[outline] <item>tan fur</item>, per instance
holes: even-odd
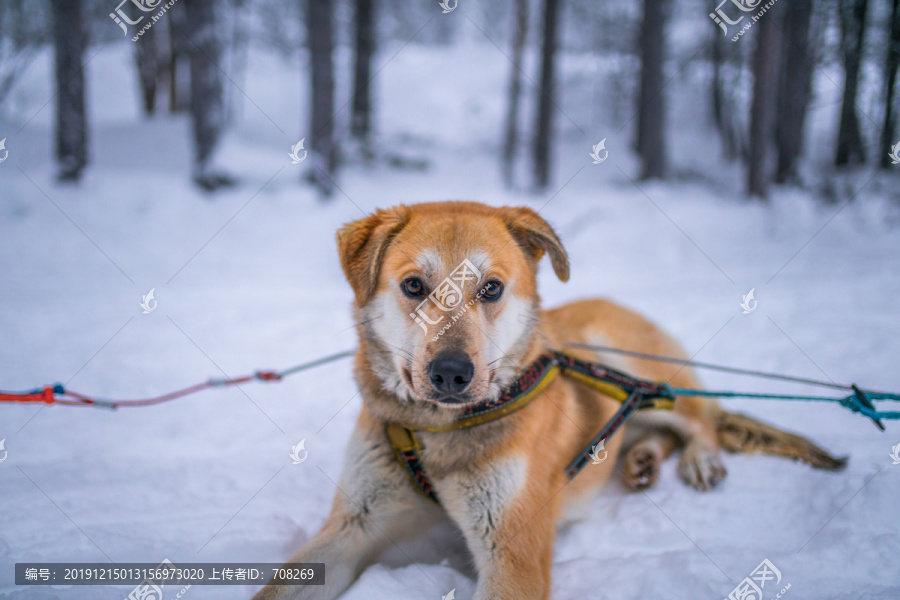
[[[834,468],[841,463],[803,438],[722,410],[712,399],[680,398],[674,411],[645,412],[632,419],[626,431],[607,442],[608,460],[598,465],[588,465],[572,482],[567,481],[563,470],[616,411],[619,403],[562,376],[524,409],[489,424],[452,432],[418,432],[424,465],[442,502],[439,508],[418,495],[394,458],[383,428],[388,421],[415,427],[441,426],[452,421],[467,404],[498,395],[522,369],[549,348],[564,349],[587,360],[598,360],[641,377],[682,387],[700,386],[690,367],[566,348],[566,341],[607,345],[672,356],[685,356],[677,344],[642,316],[606,300],[585,300],[542,312],[536,286],[537,262],[547,253],[559,279],[568,279],[569,265],[565,250],[551,227],[530,208],[492,208],[481,204],[451,202],[395,207],[344,226],[337,234],[341,264],[354,291],[360,343],[354,373],[365,400],[330,515],[321,531],[291,558],[291,562],[325,562],[327,586],[266,586],[256,599],[336,598],[383,549],[440,518],[451,518],[465,535],[478,576],[476,599],[549,599],[552,550],[556,523],[577,504],[589,497],[612,475],[622,451],[625,480],[635,488],[654,483],[662,460],[682,446],[679,474],[698,489],[710,489],[726,476],[718,450],[762,451],[801,459],[819,467]],[[490,277],[502,281],[506,289],[498,302],[478,301],[437,340],[408,317],[420,300],[404,296],[399,287],[406,277],[419,277],[431,290],[465,258],[477,263],[485,276],[465,292],[469,300]],[[476,368],[469,387],[451,405],[437,395],[426,374],[431,359],[448,349],[466,354]],[[439,597],[450,590],[429,590],[426,596]]]

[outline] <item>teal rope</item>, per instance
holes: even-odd
[[[747,392],[717,391],[683,388],[669,388],[674,396],[694,396],[788,400],[836,402],[852,411],[866,416],[876,421],[880,419],[900,420],[900,411],[879,411],[870,406],[864,405],[856,394],[840,398],[825,396],[818,396],[783,394],[751,393]],[[861,392],[870,402],[883,400],[900,401],[900,394],[873,392]]]
[[[764,399],[817,401],[835,402],[852,411],[870,418],[878,428],[884,431],[884,426],[879,419],[900,420],[900,411],[877,411],[872,401],[883,400],[900,401],[900,394],[862,390],[857,385],[844,385],[805,378],[789,376],[779,374],[698,362],[670,356],[664,356],[619,348],[571,342],[565,345],[603,352],[610,352],[639,358],[707,369],[771,379],[781,380],[845,390],[852,390],[854,394],[841,398],[819,396],[749,393],[722,391],[712,391],[682,388],[669,388],[670,396],[742,397]]]

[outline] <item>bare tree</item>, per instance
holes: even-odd
[[[510,187],[513,182],[515,156],[518,143],[518,120],[522,81],[522,66],[529,19],[529,0],[516,0],[514,8],[515,20],[512,42],[512,51],[508,101],[502,157],[502,173],[505,184]]]
[[[159,76],[159,63],[157,53],[156,27],[152,27],[146,31],[136,44],[136,62],[141,93],[143,110],[146,115],[151,116],[155,113],[157,90],[157,84]]]
[[[768,11],[753,25],[757,35],[753,66],[754,80],[749,131],[749,149],[747,177],[747,191],[749,196],[767,197],[772,177],[770,170],[770,159],[776,119],[779,64],[781,40],[778,5]]]
[[[662,178],[666,176],[668,168],[666,144],[666,105],[664,89],[665,83],[664,73],[665,59],[665,26],[670,8],[670,0],[644,0],[644,8],[638,43],[641,59],[640,90],[638,100],[637,140],[636,147],[642,162],[641,178]]]
[[[836,166],[865,163],[865,151],[860,129],[856,106],[860,69],[862,61],[863,43],[865,34],[868,0],[838,0],[841,31],[841,47],[845,76],[835,162]]]
[[[900,0],[893,0],[891,16],[889,42],[886,56],[884,77],[885,83],[885,101],[884,120],[881,133],[880,154],[880,167],[888,168],[893,164],[888,155],[895,141],[894,137],[897,131],[897,110],[895,106],[897,73],[900,65]]]
[[[229,125],[233,123],[239,114],[244,96],[240,89],[245,84],[237,82],[243,81],[246,73],[248,50],[250,42],[250,30],[251,24],[246,16],[252,8],[250,0],[231,0],[231,14],[232,22],[229,55],[229,78],[236,85],[226,86],[225,103],[226,121]]]
[[[48,42],[47,28],[46,24],[50,17],[42,3],[36,7],[32,1],[27,7],[25,0],[7,0],[0,4],[0,106],[4,101],[16,82],[36,55],[41,46]]]
[[[741,122],[738,97],[744,68],[744,57],[741,51],[741,45],[730,42],[727,37],[721,35],[718,28],[710,28],[713,37],[710,46],[710,53],[712,64],[712,74],[710,90],[713,123],[721,137],[723,153],[727,159],[746,158],[747,154],[746,132]],[[720,0],[712,0],[714,5],[718,5]]]
[[[376,39],[375,0],[355,0],[355,24],[356,28],[353,101],[351,123],[351,133],[365,145],[368,141],[371,132],[372,108],[370,85],[373,58],[375,53]]]
[[[59,179],[63,181],[77,181],[88,161],[87,134],[87,122],[85,104],[84,54],[87,42],[85,21],[82,0],[52,0],[55,55],[56,99],[56,154],[59,165]]]
[[[169,102],[169,113],[175,113],[182,112],[188,108],[188,102],[190,95],[190,86],[189,65],[184,64],[189,62],[189,45],[183,33],[188,27],[186,12],[186,8],[183,3],[177,2],[168,10],[166,20],[168,24],[168,50],[167,59],[160,73],[160,79],[167,79]]]
[[[187,13],[191,81],[190,90],[190,108],[195,150],[194,181],[201,187],[209,191],[234,183],[231,177],[215,170],[213,156],[222,135],[225,122],[222,81],[218,65],[220,58],[220,43],[216,31],[216,0],[183,0]]]
[[[552,133],[552,120],[555,104],[555,59],[557,40],[557,32],[560,4],[560,0],[544,0],[543,38],[541,52],[541,70],[538,105],[534,143],[534,156],[535,184],[538,189],[545,189],[549,183],[550,173],[550,148]]]
[[[310,147],[311,169],[308,173],[309,179],[323,195],[330,196],[333,192],[334,186],[332,178],[337,166],[337,153],[334,122],[335,82],[333,56],[333,0],[308,0],[306,19],[308,42],[311,66],[311,142]]]
[[[778,148],[778,161],[775,179],[779,184],[796,177],[796,162],[802,152],[806,111],[809,102],[814,64],[814,51],[810,43],[810,24],[814,9],[812,0],[793,0],[784,6],[783,47],[783,55],[779,89],[778,110],[776,116],[776,141]]]
[[[712,68],[712,76],[710,88],[710,93],[713,123],[721,135],[726,156],[733,157],[733,142],[730,135],[730,130],[727,126],[726,116],[726,101],[723,83],[724,77],[723,73],[726,53],[725,40],[716,29],[710,29],[712,35],[710,49]]]

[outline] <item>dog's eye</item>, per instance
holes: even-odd
[[[424,295],[424,284],[417,278],[408,278],[402,282],[401,287],[405,294],[410,297],[418,297]]]
[[[485,284],[483,291],[483,297],[488,300],[497,300],[501,296],[503,289],[503,284],[498,281],[490,281]]]

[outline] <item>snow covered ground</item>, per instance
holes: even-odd
[[[822,205],[807,192],[776,190],[769,207],[743,201],[741,169],[720,163],[699,103],[683,102],[675,112],[671,149],[676,168],[705,175],[637,186],[625,120],[606,123],[574,92],[563,99],[554,183],[545,195],[503,190],[495,160],[508,62],[492,44],[470,41],[455,49],[409,45],[378,75],[378,144],[383,153],[428,158],[423,171],[350,164],[338,181],[343,193],[326,205],[315,198],[286,154],[304,133],[306,109],[301,64],[253,53],[235,99],[241,117],[224,145],[220,162],[241,179],[240,186],[209,198],[189,185],[188,123],[179,118],[139,119],[129,44],[104,47],[89,66],[92,167],[77,188],[54,183],[51,146],[52,104],[48,56],[40,57],[16,94],[17,119],[0,124],[10,155],[0,171],[0,389],[24,389],[56,381],[97,397],[146,397],[215,377],[244,375],[258,368],[282,368],[354,346],[349,289],[339,267],[332,235],[338,226],[379,206],[456,198],[532,206],[556,226],[572,258],[572,280],[562,285],[545,267],[540,284],[546,306],[593,295],[605,295],[648,314],[678,338],[695,359],[900,390],[900,237],[897,230],[896,175],[875,177],[850,204]],[[326,517],[348,438],[360,405],[348,360],[276,383],[217,390],[156,407],[118,410],[25,406],[0,406],[0,434],[9,456],[0,466],[0,598],[124,598],[129,587],[20,588],[13,585],[14,562],[146,562],[281,561],[315,532]],[[727,456],[728,480],[705,495],[683,486],[669,460],[658,485],[643,495],[612,482],[583,523],[560,532],[553,561],[554,598],[723,598],[766,557],[781,571],[788,598],[900,598],[900,465],[891,465],[890,448],[900,442],[900,426],[889,422],[887,435],[837,406],[728,400],[727,405],[808,435],[835,454],[851,456],[847,470],[835,475],[771,457]],[[389,552],[344,595],[345,599],[439,598],[456,587],[456,598],[468,598],[475,587],[463,543],[452,527],[442,526]],[[803,388],[707,372],[709,387],[781,391]],[[248,598],[250,588],[193,586],[185,598]],[[565,57],[563,75],[570,82],[593,73],[580,57]],[[588,157],[590,146],[606,136],[610,159],[595,166]],[[309,460],[291,465],[290,448],[305,438]],[[138,303],[152,287],[159,306],[145,316]],[[744,315],[738,302],[753,287],[759,305]],[[698,88],[689,68],[672,85]],[[863,188],[871,173],[848,177],[848,187]],[[383,62],[401,48],[384,48]]]

